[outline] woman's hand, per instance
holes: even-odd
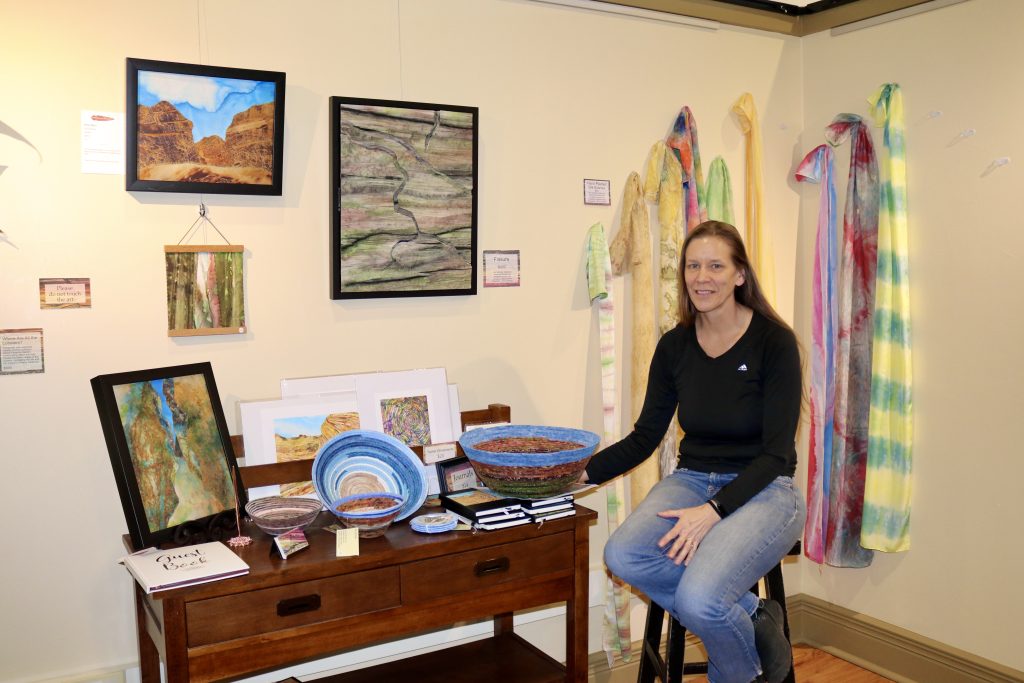
[[[667,555],[678,565],[682,563],[688,565],[700,543],[708,532],[721,519],[708,503],[697,507],[668,510],[657,513],[662,518],[676,518],[677,522],[658,542],[658,548],[664,548],[671,543]]]

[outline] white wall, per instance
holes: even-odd
[[[1024,329],[1017,298],[1024,233],[1019,205],[1024,144],[1016,123],[1024,102],[1020,74],[1024,64],[1020,51],[1024,4],[1016,0],[976,0],[834,38],[826,32],[804,38],[804,130],[801,154],[823,141],[822,130],[837,112],[848,111],[867,116],[865,98],[884,82],[900,82],[905,100],[913,328],[915,429],[911,550],[900,554],[877,554],[869,570],[820,568],[805,562],[800,587],[805,592],[1018,669],[1024,669],[1020,622],[1024,598],[1014,580],[1024,575],[1024,547],[1021,543],[1020,484],[1024,471],[1018,434]],[[794,188],[804,200],[800,230],[798,278],[809,284],[813,257],[817,187]],[[809,286],[802,283],[796,319],[807,340],[810,331]],[[850,152],[847,144],[836,159],[842,199]],[[993,158],[1009,156],[1013,163],[981,178]],[[976,128],[976,136],[950,144],[966,128]]]
[[[10,169],[0,177],[0,225],[16,247],[0,242],[0,328],[41,327],[45,329],[46,373],[0,377],[0,457],[8,472],[0,513],[9,549],[0,581],[0,680],[32,680],[129,664],[136,659],[130,579],[115,563],[125,525],[88,383],[97,374],[210,360],[233,432],[238,432],[237,402],[276,396],[281,377],[442,366],[459,386],[464,408],[507,402],[519,421],[601,428],[596,329],[586,296],[583,251],[585,230],[598,220],[614,235],[619,195],[629,170],[642,170],[650,144],[666,134],[680,106],[689,104],[698,119],[704,167],[721,152],[732,171],[737,202],[742,202],[743,142],[728,109],[742,91],[751,91],[761,111],[766,157],[767,212],[776,236],[782,312],[791,315],[799,197],[783,181],[803,127],[799,39],[726,28],[717,32],[511,0],[317,0],[284,4],[267,0],[171,0],[161,3],[0,0],[0,119],[35,143],[43,158],[15,151]],[[130,57],[286,71],[288,78],[284,195],[276,198],[205,196],[212,220],[233,242],[246,245],[248,334],[174,340],[166,337],[162,245],[176,242],[196,217],[197,195],[124,192],[122,177],[79,173],[79,112],[84,109],[118,111],[124,108],[124,58]],[[472,105],[481,107],[479,248],[522,250],[522,288],[483,290],[475,297],[333,302],[328,297],[328,106],[331,94]],[[39,311],[39,277],[91,277],[93,306],[90,310]],[[616,200],[610,208],[584,207],[581,200],[582,178],[610,178]],[[594,567],[599,567],[603,523],[595,529]]]

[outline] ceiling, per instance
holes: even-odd
[[[964,0],[601,0],[607,3],[715,21],[726,24],[771,31],[791,35],[802,36],[851,24],[857,22],[927,4],[938,6],[952,4]]]

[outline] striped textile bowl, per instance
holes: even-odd
[[[488,488],[507,496],[523,498],[545,498],[564,492],[578,480],[601,439],[596,433],[574,428],[521,425],[502,425],[466,431],[458,440],[478,476]]]
[[[267,534],[276,536],[297,528],[304,528],[314,520],[322,509],[321,500],[308,498],[280,496],[272,496],[253,500],[245,505],[246,512],[256,525]]]

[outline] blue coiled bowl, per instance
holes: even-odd
[[[352,430],[337,435],[324,444],[315,456],[312,468],[312,481],[318,497],[328,506],[337,499],[355,494],[384,492],[400,496],[404,502],[396,519],[401,520],[415,513],[426,501],[427,483],[424,467],[420,460],[408,446],[390,435],[368,430]]]
[[[467,431],[459,438],[459,442],[477,474],[487,487],[506,496],[535,499],[549,497],[564,492],[578,480],[600,441],[600,437],[592,432],[573,428],[523,425],[503,425]],[[550,452],[496,452],[478,449],[477,445],[490,440],[529,437],[577,443],[580,447]]]

